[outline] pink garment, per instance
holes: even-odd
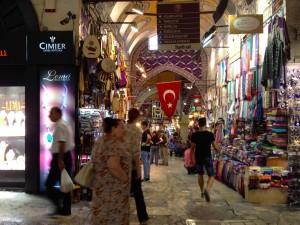
[[[184,152],[184,158],[185,162],[184,163],[185,167],[194,167],[195,165],[195,159],[193,159],[191,165],[190,162],[190,148],[188,149]]]

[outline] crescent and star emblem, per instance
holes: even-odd
[[[167,94],[172,94],[174,98],[173,102],[175,99],[176,95],[174,91],[169,89],[167,90],[163,93],[163,98],[165,102],[167,100],[165,98]],[[167,104],[168,108],[172,108],[172,103],[170,102]]]

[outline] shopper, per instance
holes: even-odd
[[[202,194],[201,195],[202,199],[204,196],[207,202],[211,201],[209,193],[213,184],[214,180],[215,170],[214,172],[213,161],[211,151],[211,144],[216,151],[221,152],[220,148],[217,145],[213,133],[206,130],[206,118],[201,118],[198,120],[199,124],[199,131],[194,132],[191,139],[191,147],[190,158],[191,164],[194,157],[195,157],[196,164],[196,168],[198,173],[198,183]],[[203,179],[204,171],[204,166],[206,170],[208,175],[207,187],[204,190],[204,177]]]
[[[158,132],[156,131],[154,131],[151,139],[151,145],[150,150],[151,154],[150,161],[152,165],[153,161],[153,160],[155,156],[155,165],[158,166],[159,149],[159,146],[162,141],[162,140],[159,136]]]
[[[141,142],[141,158],[143,165],[144,175],[144,179],[141,181],[149,181],[150,179],[150,152],[151,138],[151,134],[149,129],[148,128],[148,122],[146,121],[142,121],[141,124],[141,126],[143,130]]]
[[[177,140],[176,141],[173,137],[170,141],[169,146],[169,151],[171,158],[173,153],[176,154],[176,152],[179,147]]]
[[[46,193],[48,197],[52,200],[56,208],[54,213],[51,215],[62,215],[64,216],[71,215],[71,197],[70,193],[63,193],[58,190],[55,186],[59,181],[60,183],[61,171],[65,168],[69,175],[71,174],[73,162],[72,164],[71,150],[75,147],[74,142],[73,133],[70,126],[62,119],[62,110],[58,107],[53,107],[50,111],[49,117],[51,121],[55,123],[53,135],[53,139],[51,148],[52,156],[51,166],[46,182]]]
[[[128,122],[125,126],[126,140],[125,139],[126,147],[132,155],[132,159],[131,182],[131,188],[130,192],[133,193],[135,201],[138,219],[141,224],[145,224],[149,219],[145,203],[142,189],[141,184],[141,174],[140,155],[140,151],[141,131],[136,125],[139,119],[140,114],[139,110],[134,108],[129,110],[128,115]]]
[[[191,174],[195,174],[196,173],[196,169],[195,158],[190,158],[191,145],[189,142],[187,145],[188,149],[185,150],[184,155],[184,167],[186,168],[189,175]]]
[[[91,159],[93,163],[95,172],[95,178],[93,184],[93,192],[91,209],[92,215],[92,224],[99,225],[99,224],[104,225],[129,225],[130,205],[129,197],[130,189],[131,157],[131,156],[124,146],[124,139],[125,133],[122,122],[120,120],[109,118],[105,118],[103,121],[103,127],[104,135],[95,145],[92,151]]]
[[[161,142],[159,147],[160,155],[162,161],[162,165],[166,165],[167,167],[168,163],[168,139],[166,134],[162,131],[160,131],[160,135],[162,139],[162,142]]]

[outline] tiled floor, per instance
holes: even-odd
[[[149,225],[268,225],[300,225],[300,209],[295,207],[290,207],[286,205],[266,204],[253,204],[249,203],[233,190],[216,181],[211,192],[211,202],[207,203],[201,198],[197,182],[197,175],[188,175],[183,167],[183,162],[181,158],[170,157],[169,166],[151,166],[151,181],[143,184],[144,194],[148,211],[150,218]],[[84,200],[73,204],[72,209],[72,216],[57,218],[50,218],[46,215],[51,212],[52,208],[48,201],[42,196],[29,195],[21,192],[12,192],[0,191],[0,225],[7,225],[88,225],[90,215],[89,202]],[[131,209],[131,225],[135,225],[139,224],[137,219],[134,202],[132,200]]]

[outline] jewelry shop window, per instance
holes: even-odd
[[[0,85],[0,170],[25,170],[25,86],[17,86],[1,87]]]

